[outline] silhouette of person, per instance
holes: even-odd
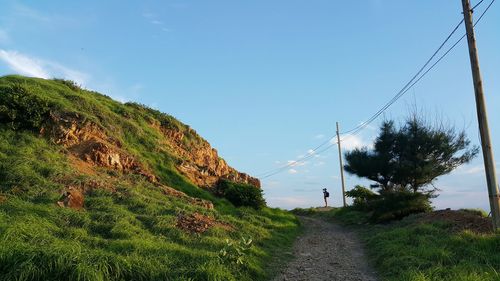
[[[329,193],[326,188],[323,188],[323,192],[325,204],[325,207],[328,207],[327,198],[329,197]]]

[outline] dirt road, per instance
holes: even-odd
[[[375,273],[367,263],[362,247],[353,232],[333,223],[328,222],[319,218],[303,217],[299,217],[303,225],[305,230],[302,236],[295,242],[293,250],[294,258],[274,281],[310,281],[331,280],[354,281],[362,280],[373,281],[377,280]]]

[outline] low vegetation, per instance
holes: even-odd
[[[490,219],[484,217],[484,212],[476,210],[440,211],[410,216],[400,221],[382,225],[369,223],[370,216],[365,212],[350,207],[330,210],[326,212],[315,209],[298,209],[293,211],[298,214],[323,217],[328,220],[340,222],[358,231],[365,245],[368,255],[382,280],[395,281],[491,281],[500,280],[500,256],[498,252],[500,245],[500,234],[493,233]]]
[[[179,173],[174,167],[177,156],[158,152],[158,133],[147,124],[153,118],[183,131],[187,142],[197,142],[199,137],[192,129],[169,116],[136,104],[121,104],[103,95],[85,90],[68,81],[35,79],[18,76],[0,77],[0,280],[252,280],[267,280],[276,271],[276,261],[283,260],[285,249],[290,247],[299,231],[298,221],[292,213],[266,207],[259,191],[241,205],[231,197],[223,198],[196,186]],[[54,143],[47,138],[40,136],[40,129],[49,119],[49,114],[55,111],[77,113],[82,119],[91,120],[113,136],[123,149],[129,151],[158,177],[160,183],[155,183],[138,174],[122,172],[104,167],[75,167],[75,160],[65,147]],[[86,186],[84,211],[60,207],[55,203],[61,198],[61,192],[68,186]],[[208,200],[214,204],[213,209],[193,204],[181,197],[169,196],[159,184],[169,186],[184,192],[189,196]],[[203,225],[203,231],[196,232],[198,228],[179,224],[196,222],[197,217],[210,222],[210,227]]]
[[[216,194],[228,200],[236,206],[238,207],[243,206],[251,207],[255,209],[260,209],[266,206],[266,203],[263,197],[263,193],[261,189],[253,188],[246,184],[242,184],[236,183],[226,180],[221,180],[216,187]]]

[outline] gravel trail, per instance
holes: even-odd
[[[296,241],[293,248],[294,259],[284,268],[279,276],[273,281],[310,281],[331,280],[354,281],[375,281],[377,280],[374,270],[370,268],[365,257],[360,243],[353,232],[333,223],[328,222],[319,218],[303,217],[301,215],[300,219],[304,227],[305,231]]]

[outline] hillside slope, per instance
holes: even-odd
[[[36,79],[17,76],[0,77],[0,280],[265,280],[272,270],[270,261],[275,260],[279,247],[290,246],[298,230],[298,224],[295,217],[283,211],[266,208],[259,210],[246,207],[236,208],[224,198],[215,197],[213,190],[220,180],[227,180],[249,189],[260,188],[260,181],[229,166],[205,140],[189,127],[170,116],[135,103],[122,104],[98,93],[81,89],[69,81]],[[241,238],[253,238],[253,246],[247,249]]]

